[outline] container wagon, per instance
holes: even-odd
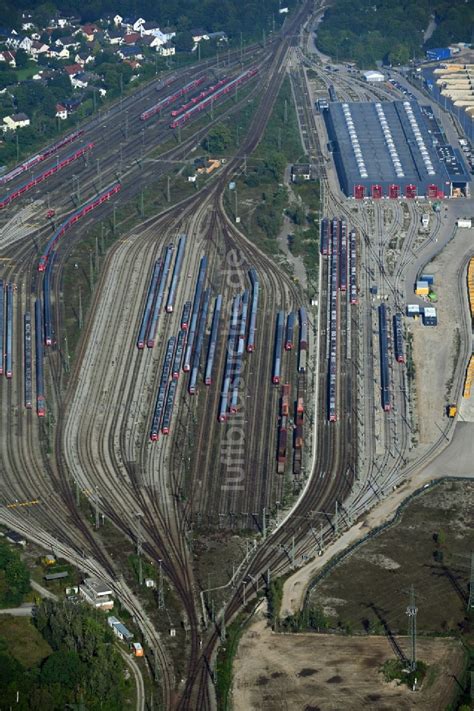
[[[191,320],[185,353],[183,369],[186,373],[190,370],[195,337],[201,300],[207,267],[207,258],[205,255],[201,258],[199,271],[195,289],[193,304],[191,315]]]
[[[6,300],[6,345],[5,349],[6,355],[6,361],[5,374],[8,379],[12,378],[13,372],[12,354],[13,342],[13,284],[9,283],[7,287]]]
[[[278,433],[277,456],[277,473],[284,474],[285,468],[287,457],[287,451],[288,433],[285,420],[285,425],[280,427]]]
[[[0,374],[3,374],[4,370],[4,333],[5,327],[4,304],[4,285],[3,280],[0,279]]]
[[[209,342],[207,356],[207,358],[204,383],[208,386],[212,384],[212,375],[213,367],[217,345],[217,339],[218,339],[220,315],[222,306],[222,296],[218,295],[215,300],[214,309]]]
[[[341,221],[340,226],[339,256],[338,273],[339,271],[339,290],[346,293],[347,287],[347,227],[345,221]]]
[[[137,345],[138,349],[144,349],[152,308],[155,297],[162,264],[162,260],[158,259],[154,265],[152,276],[150,282],[146,301],[138,336],[137,341]]]
[[[43,349],[43,335],[42,312],[41,302],[38,298],[35,302],[35,345],[36,367],[36,397],[37,415],[40,417],[44,417],[46,413],[46,406],[44,384],[44,372]]]
[[[256,323],[259,294],[259,279],[256,270],[253,268],[249,270],[249,274],[252,285],[252,299],[250,309],[249,326],[247,342],[247,352],[253,352],[255,348],[255,339]]]
[[[210,289],[205,289],[203,296],[203,303],[201,311],[197,333],[197,336],[194,350],[192,368],[188,390],[190,394],[195,394],[197,386],[198,375],[202,348],[206,327],[208,313],[210,300]]]
[[[378,309],[379,321],[379,334],[380,356],[381,397],[382,405],[384,411],[387,412],[391,411],[391,396],[389,370],[388,349],[387,319],[386,308],[385,304],[381,304]]]
[[[281,416],[289,416],[289,407],[290,385],[285,383],[282,388],[281,403],[280,412]]]
[[[397,362],[401,363],[405,363],[404,345],[402,316],[401,313],[396,313],[393,317],[393,327],[394,341],[395,357]]]
[[[166,310],[169,314],[173,312],[178,282],[180,277],[186,242],[186,235],[181,235],[178,244],[177,253],[173,270],[166,306]]]
[[[191,301],[187,301],[184,305],[181,320],[181,329],[186,330],[188,329],[191,311],[192,304]]]
[[[178,380],[180,371],[182,363],[183,355],[186,339],[186,331],[181,330],[178,335],[176,349],[172,369],[172,378]]]
[[[163,418],[162,429],[162,434],[168,435],[170,430],[173,411],[176,392],[177,386],[177,380],[172,380],[169,385],[168,390]]]
[[[321,222],[320,231],[320,251],[322,255],[327,256],[329,253],[329,222],[328,218],[323,218]]]
[[[27,311],[24,316],[24,404],[27,409],[32,409],[32,348],[31,327],[31,314]]]
[[[277,315],[275,335],[274,356],[273,363],[272,382],[275,384],[279,384],[281,375],[281,365],[282,351],[285,316],[285,311],[279,311]]]
[[[117,182],[111,186],[102,191],[94,198],[88,201],[75,211],[54,231],[47,244],[40,258],[38,266],[38,271],[45,271],[48,260],[56,243],[70,228],[74,224],[85,215],[108,200],[121,189],[121,184]]]
[[[285,350],[292,350],[294,345],[293,340],[294,336],[294,332],[296,317],[294,312],[289,312],[287,319],[285,339]]]
[[[164,295],[172,258],[172,253],[174,248],[172,244],[169,244],[166,250],[165,256],[156,291],[156,298],[151,313],[147,338],[147,348],[154,348],[158,322]]]
[[[350,304],[354,305],[358,303],[357,284],[357,255],[356,234],[354,230],[351,230],[349,234],[349,257],[350,271],[349,275],[350,299]]]

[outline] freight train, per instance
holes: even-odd
[[[299,329],[298,372],[301,373],[305,373],[307,368],[308,335],[309,333],[308,316],[305,308],[301,307],[299,310]]]
[[[12,353],[13,343],[13,297],[14,293],[13,284],[9,283],[7,286],[6,297],[6,333],[5,356],[6,360],[5,371],[6,376],[9,380],[13,375],[13,357]]]
[[[329,253],[329,222],[328,218],[323,218],[321,222],[320,231],[320,251],[323,256],[327,256]]]
[[[140,121],[146,121],[188,93],[202,84],[206,79],[206,75],[190,82],[143,112],[140,116]]]
[[[181,126],[199,113],[207,108],[242,84],[248,81],[256,75],[258,70],[256,69],[251,69],[244,72],[234,79],[229,81],[223,86],[218,89],[173,120],[170,125],[170,128],[177,128]]]
[[[380,367],[381,391],[381,399],[383,410],[390,413],[392,406],[389,368],[388,347],[387,318],[387,313],[385,304],[381,304],[378,309],[379,323]]]
[[[247,346],[247,352],[253,352],[255,348],[255,342],[256,322],[258,305],[259,295],[259,279],[256,270],[253,268],[248,271],[252,286],[252,297],[250,309],[249,327],[248,331]]]
[[[217,341],[218,337],[220,316],[222,305],[222,295],[218,295],[215,300],[214,310],[208,347],[206,366],[204,382],[208,386],[212,384],[212,375],[213,367],[217,345]]]
[[[32,408],[32,349],[31,326],[31,314],[27,311],[24,316],[24,402],[25,408],[30,409]]]
[[[4,208],[25,193],[51,176],[78,159],[94,148],[94,143],[88,143],[87,145],[79,149],[74,153],[57,163],[38,175],[33,177],[0,200],[0,209]]]
[[[354,230],[351,230],[349,234],[349,278],[350,300],[350,304],[354,305],[358,303],[357,278],[357,253],[356,234]]]
[[[36,383],[36,399],[37,415],[40,417],[44,417],[46,413],[46,406],[44,384],[43,340],[42,309],[40,299],[35,300],[35,329]]]
[[[405,361],[403,331],[402,317],[401,313],[396,313],[393,317],[394,348],[396,361],[400,363],[405,363]]]
[[[192,366],[188,388],[189,394],[196,394],[198,376],[201,354],[204,338],[211,294],[210,289],[205,289],[203,295],[203,301],[198,326],[197,333],[192,362]]]
[[[181,235],[178,244],[177,253],[173,270],[166,306],[166,311],[171,314],[173,311],[177,288],[180,276],[186,243],[186,235]]]
[[[94,198],[84,204],[75,211],[56,229],[50,238],[39,261],[38,268],[39,271],[44,271],[49,258],[53,249],[57,242],[70,228],[74,224],[85,215],[109,199],[121,189],[121,184],[118,181],[111,186],[102,191]]]
[[[327,395],[328,403],[328,418],[331,423],[337,420],[337,376],[338,320],[338,288],[339,284],[338,273],[339,242],[340,238],[340,224],[339,220],[333,219],[331,226],[330,268],[329,279],[329,296],[330,300],[329,305],[329,342],[328,377],[328,391]]]
[[[4,332],[5,328],[4,311],[4,302],[5,298],[4,284],[2,279],[0,279],[0,374],[3,374],[4,370]]]
[[[84,130],[80,130],[70,134],[51,146],[47,148],[41,153],[37,154],[5,174],[0,179],[0,184],[4,184],[12,180],[33,167],[55,153],[66,145],[72,142],[84,134]]]
[[[277,315],[275,334],[274,356],[273,360],[272,379],[272,384],[279,384],[281,375],[281,364],[283,340],[285,317],[285,311],[279,311]]]
[[[155,344],[156,333],[160,313],[169,272],[174,248],[171,243],[166,249],[165,256],[163,262],[163,266],[160,273],[153,306],[149,320],[148,332],[146,342],[148,348],[153,348]]]
[[[159,258],[154,265],[152,276],[151,278],[144,310],[137,340],[137,349],[144,349],[152,307],[161,270],[162,262]]]
[[[198,318],[203,290],[206,275],[208,259],[205,255],[201,258],[199,271],[195,289],[194,297],[189,330],[185,352],[183,367],[183,371],[187,372],[191,369],[192,355],[198,322]]]

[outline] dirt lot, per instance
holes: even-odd
[[[447,632],[457,629],[464,619],[467,601],[470,559],[472,543],[472,510],[474,503],[474,482],[449,482],[442,484],[412,502],[404,513],[399,523],[361,547],[310,593],[311,604],[321,606],[328,617],[331,625],[348,625],[355,631],[380,629],[384,619],[395,633],[407,632],[406,609],[410,585],[414,584],[417,597],[418,611],[417,625],[420,632]],[[446,541],[439,547],[435,542],[432,535],[443,529]],[[435,551],[442,552],[443,560],[438,563],[434,558]]]
[[[379,670],[386,659],[393,658],[393,653],[386,637],[346,637],[331,635],[287,635],[273,634],[261,615],[250,627],[242,638],[234,666],[233,711],[250,711],[261,709],[268,711],[339,711],[343,709],[356,710],[370,708],[379,711],[408,711],[414,709],[442,710],[446,708],[453,696],[456,684],[452,674],[459,675],[463,664],[463,655],[460,644],[451,638],[419,640],[419,656],[430,666],[423,687],[416,694],[404,686],[385,682]],[[405,648],[407,640],[403,639],[400,644]]]

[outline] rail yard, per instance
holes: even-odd
[[[423,403],[414,373],[414,349],[428,326],[408,317],[407,304],[414,302],[428,325],[430,301],[415,298],[414,285],[455,233],[447,223],[467,208],[449,204],[448,196],[406,189],[357,190],[371,170],[353,105],[359,103],[380,123],[394,176],[402,176],[403,151],[395,149],[386,116],[397,110],[397,121],[414,133],[421,157],[412,162],[431,176],[432,159],[419,129],[422,110],[393,87],[374,87],[342,72],[331,76],[307,49],[315,8],[303,1],[288,16],[280,33],[257,46],[228,52],[227,62],[210,59],[157,78],[0,178],[0,384],[1,450],[0,521],[48,549],[58,550],[75,565],[108,581],[139,627],[164,708],[213,709],[216,653],[228,627],[274,578],[290,573],[329,550],[351,526],[417,474],[451,440],[456,422],[440,414],[439,436],[425,443],[417,436]],[[318,218],[318,292],[310,297],[287,268],[259,247],[229,210],[224,196],[246,172],[248,159],[261,142],[284,79],[289,75],[304,152],[316,171],[321,200]],[[65,335],[65,272],[73,249],[98,221],[114,213],[178,166],[186,166],[213,124],[238,115],[252,99],[259,104],[237,149],[196,191],[137,223],[114,241],[104,257],[71,365]],[[164,630],[128,584],[100,526],[100,516],[166,581],[169,627],[179,627],[181,659],[165,639]],[[462,331],[449,394],[459,399],[472,349],[463,260],[458,269],[456,321]],[[227,540],[237,535],[248,542],[244,559],[215,558],[213,587],[200,568],[192,536]],[[343,151],[358,182],[348,195]],[[38,212],[25,226],[19,218],[31,199]],[[420,229],[420,215],[429,213],[427,229]],[[434,197],[443,207],[433,210]]]

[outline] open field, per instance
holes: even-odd
[[[471,542],[470,524],[474,499],[474,485],[470,482],[450,482],[441,484],[409,505],[396,525],[364,545],[339,566],[310,593],[310,604],[322,607],[330,626],[341,626],[355,631],[380,630],[384,620],[395,633],[404,633],[407,629],[406,609],[410,584],[414,584],[417,597],[419,631],[444,633],[457,630],[464,620],[467,601]],[[434,535],[443,530],[445,541],[441,546],[435,542]]]
[[[29,668],[40,662],[51,654],[51,648],[31,622],[30,618],[24,617],[18,617],[2,616],[0,619],[0,650],[3,646],[3,642],[11,655],[17,659],[24,667]]]
[[[320,634],[288,635],[272,634],[265,619],[262,615],[243,635],[234,666],[233,711],[251,711],[262,708],[268,711],[303,709],[307,711],[333,711],[349,708],[353,711],[370,708],[380,711],[406,711],[416,709],[444,710],[454,694],[456,685],[453,675],[458,676],[463,666],[463,652],[460,643],[450,638],[419,640],[419,654],[429,666],[425,682],[418,692],[414,693],[405,686],[386,682],[379,670],[385,661],[393,657],[391,646],[385,637],[354,637]],[[406,652],[409,641],[405,638],[399,641]]]

